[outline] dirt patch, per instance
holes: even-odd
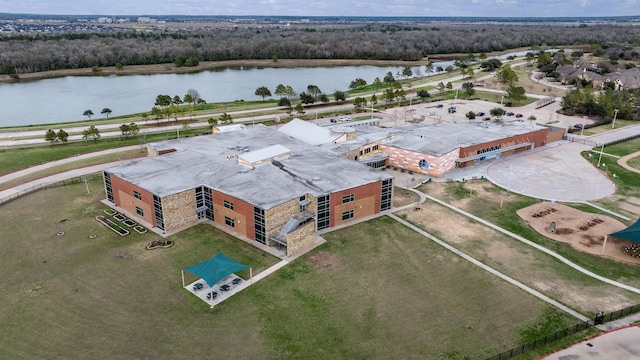
[[[332,272],[341,269],[343,265],[339,258],[332,254],[327,252],[319,252],[315,254],[308,257],[308,261],[314,268]]]
[[[640,259],[632,257],[624,253],[624,248],[633,243],[623,240],[609,237],[605,246],[604,241],[605,235],[624,229],[626,225],[615,219],[606,215],[587,213],[562,204],[554,204],[547,202],[543,202],[518,210],[517,215],[538,232],[544,236],[560,242],[571,244],[577,250],[595,255],[608,257],[620,261],[636,264],[640,264]]]

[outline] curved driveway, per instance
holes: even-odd
[[[489,166],[487,170],[487,179],[499,186],[514,192],[541,199],[569,202],[578,202],[598,199],[612,195],[616,191],[615,184],[599,170],[583,158],[580,153],[594,148],[596,144],[607,143],[635,136],[640,136],[640,125],[636,125],[618,129],[586,138],[587,144],[579,142],[565,142],[561,144],[548,146],[528,152],[519,156],[513,156]],[[606,145],[600,162],[604,164],[613,160],[606,154]],[[600,153],[596,151],[591,155],[600,157]]]

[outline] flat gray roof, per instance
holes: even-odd
[[[384,144],[404,149],[437,156],[442,156],[456,149],[475,145],[533,132],[544,128],[537,125],[532,125],[522,122],[515,121],[510,123],[500,124],[477,123],[441,124],[410,124],[387,129],[395,136]]]
[[[334,153],[306,143],[262,125],[254,125],[244,130],[220,134],[194,137],[149,144],[154,150],[175,149],[175,152],[149,158],[110,168],[105,171],[159,196],[163,197],[190,189],[200,185],[204,185],[263,208],[268,209],[308,193],[314,196],[318,196],[371,183],[392,177]],[[291,155],[285,158],[251,167],[238,163],[238,156],[275,145],[283,146],[292,151]]]
[[[399,148],[437,156],[442,156],[461,147],[466,147],[518,135],[524,134],[542,129],[543,127],[536,125],[531,125],[520,122],[514,122],[499,125],[483,123],[437,124],[410,124],[389,128],[382,128],[375,126],[357,126],[357,139],[348,141],[336,143],[323,143],[321,147],[343,155],[348,152],[378,141],[382,144]]]

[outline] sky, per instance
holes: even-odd
[[[640,0],[322,0],[318,1],[286,0],[17,0],[0,0],[0,12],[10,13],[85,15],[226,15],[247,16],[251,15],[308,16],[405,16],[500,17],[587,17],[640,15]]]

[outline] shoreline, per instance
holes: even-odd
[[[279,59],[275,62],[271,59],[232,60],[218,61],[202,61],[195,67],[177,67],[172,63],[145,65],[128,65],[119,70],[112,66],[100,68],[100,72],[94,73],[91,68],[67,69],[21,74],[18,80],[13,79],[7,74],[0,74],[0,83],[17,83],[23,81],[33,81],[71,76],[115,76],[169,74],[181,74],[201,72],[220,68],[233,67],[262,67],[266,68],[301,67],[363,66],[425,66],[432,58],[434,61],[467,57],[468,54],[453,53],[449,54],[434,54],[416,61],[392,60],[341,59]],[[485,53],[489,56],[499,56],[507,53],[531,50],[530,46]]]
[[[100,68],[100,72],[96,73],[90,68],[54,70],[42,72],[19,74],[20,78],[16,81],[6,74],[0,75],[0,83],[18,83],[24,81],[33,81],[71,76],[117,76],[196,73],[220,68],[235,67],[291,68],[300,67],[324,67],[347,66],[423,66],[429,62],[425,59],[417,61],[383,60],[339,59],[280,59],[275,62],[271,59],[254,60],[201,61],[198,66],[188,67],[177,67],[172,63],[148,65],[133,65],[125,66],[121,69],[117,69],[113,66]]]

